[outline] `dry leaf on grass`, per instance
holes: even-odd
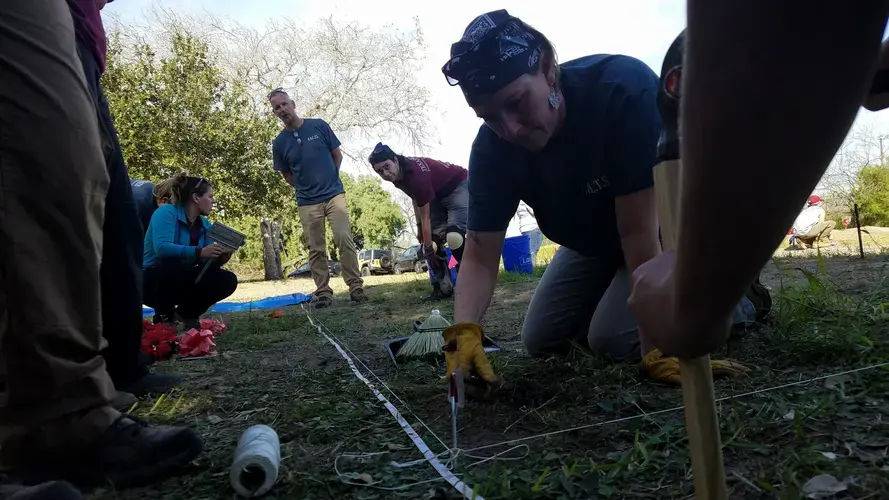
[[[803,492],[809,499],[825,499],[847,490],[847,484],[838,480],[835,476],[825,474],[813,477],[803,485]]]

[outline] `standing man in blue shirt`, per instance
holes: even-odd
[[[325,220],[329,221],[339,255],[343,278],[350,290],[351,301],[360,302],[366,300],[359,271],[356,248],[351,233],[351,227],[344,189],[339,176],[339,171],[343,156],[338,139],[325,120],[314,118],[301,118],[296,114],[294,102],[283,89],[276,89],[267,95],[273,111],[285,126],[273,142],[273,166],[295,190],[299,214],[308,245],[311,273],[316,286],[314,297],[315,306],[321,308],[332,305],[332,290],[329,285],[329,274],[325,236]]]

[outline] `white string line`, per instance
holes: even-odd
[[[388,491],[399,491],[423,484],[440,481],[445,478],[440,477],[427,480],[423,480],[392,487],[377,486],[373,483],[359,482],[360,474],[349,472],[344,473],[339,470],[338,463],[340,459],[345,458],[360,459],[377,456],[388,455],[388,451],[381,452],[344,452],[335,459],[334,465],[335,471],[342,483],[350,485],[368,487]],[[459,448],[454,455],[449,449],[435,456],[440,459],[444,457],[443,463],[450,468],[458,455],[476,459],[478,460],[464,467],[468,468],[496,459],[512,461],[522,460],[528,457],[530,453],[530,447],[523,444],[513,447],[488,457],[482,457],[462,452]],[[428,461],[424,458],[407,462],[399,462],[391,461],[389,465],[396,468],[408,468],[423,464]],[[525,453],[521,456],[511,457],[501,457],[517,449],[524,449]],[[475,500],[481,498],[478,494],[474,495]]]
[[[682,410],[686,407],[683,405],[627,417],[623,417],[607,421],[584,425],[505,441],[462,450],[468,452],[525,442],[555,435],[586,429],[634,420]],[[782,389],[794,386],[802,385],[826,379],[874,369],[889,366],[889,362],[885,362],[827,375],[821,376],[801,381],[788,383],[777,386],[724,397],[715,400],[717,403]]]
[[[446,443],[423,421],[397,393],[362,360],[360,356],[356,355],[346,344],[333,333],[315,316],[314,320],[351,355],[365,369],[371,374],[373,378],[381,384],[396,400],[400,402],[411,415],[416,419],[418,423],[432,435],[446,450],[450,450],[450,446]],[[310,317],[310,322],[314,319]],[[307,316],[310,314],[307,311]]]
[[[485,500],[482,496],[478,494],[464,482],[456,477],[437,457],[413,428],[404,418],[395,406],[381,393],[378,388],[360,372],[351,358],[341,346],[322,330],[321,326],[316,325],[307,310],[303,307],[310,324],[330,343],[335,347],[345,360],[356,377],[367,385],[378,399],[386,408],[395,419],[427,461],[439,474],[445,480],[449,483],[468,500]]]

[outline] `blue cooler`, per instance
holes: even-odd
[[[504,268],[509,272],[514,272],[526,274],[532,274],[534,269],[533,260],[530,248],[530,238],[526,235],[505,238],[502,253]]]

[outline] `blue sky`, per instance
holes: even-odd
[[[311,24],[319,18],[333,15],[342,21],[355,20],[371,25],[411,26],[413,17],[418,17],[428,46],[426,61],[417,79],[431,91],[437,111],[435,116],[439,142],[423,153],[432,157],[463,165],[467,165],[470,146],[480,122],[465,103],[458,89],[447,86],[439,68],[447,60],[450,44],[459,38],[464,28],[476,15],[506,6],[510,12],[533,25],[551,39],[562,61],[596,53],[620,53],[640,58],[658,73],[664,52],[685,24],[685,0],[591,0],[575,3],[570,14],[563,9],[567,2],[513,1],[507,4],[485,0],[456,0],[444,2],[342,0],[309,2],[301,0],[117,0],[106,7],[104,13],[117,15],[126,21],[139,21],[148,9],[158,6],[185,13],[200,15],[205,12],[234,19],[260,29],[269,18],[285,16]],[[889,133],[889,111],[879,114],[863,111],[857,123],[869,124],[880,133]],[[355,171],[363,166],[349,165],[345,169]]]

